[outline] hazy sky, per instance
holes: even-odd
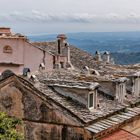
[[[114,31],[140,31],[140,0],[0,0],[0,26],[7,26],[11,27],[14,32],[19,32],[29,34],[54,33],[77,32],[81,32]]]

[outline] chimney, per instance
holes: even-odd
[[[97,61],[102,61],[100,52],[98,51],[97,52],[96,50],[95,55]]]
[[[116,94],[115,92],[116,96],[116,99],[121,103],[123,103],[126,95],[126,83],[128,80],[128,78],[124,77],[120,77],[122,78],[119,78],[115,80],[114,81],[116,85]]]
[[[57,44],[58,50],[58,54],[61,54],[62,52],[62,47],[66,46],[65,45],[65,41],[67,38],[65,34],[59,34],[57,37]]]
[[[139,97],[140,95],[140,72],[138,72],[133,75],[132,76],[132,84],[133,82],[132,89],[132,94],[133,92],[134,96]]]
[[[108,51],[105,51],[103,55],[103,61],[104,61],[109,63],[110,61],[110,55]]]
[[[0,35],[5,35],[10,36],[11,34],[10,28],[6,27],[0,27]]]

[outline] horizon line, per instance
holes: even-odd
[[[97,32],[91,31],[93,32],[89,31],[84,31],[72,32],[68,32],[54,33],[38,33],[28,34],[28,32],[26,36],[35,36],[48,35],[54,35],[63,34],[61,33],[66,34],[73,34],[86,33],[129,33],[140,32],[140,30],[138,31],[95,31]]]

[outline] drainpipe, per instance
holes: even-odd
[[[45,66],[45,61],[46,53],[43,49],[43,62]]]

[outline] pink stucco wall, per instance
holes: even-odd
[[[31,44],[27,42],[25,43],[24,56],[24,61],[25,67],[30,68],[31,71],[37,71],[39,68],[39,66],[42,62],[43,64],[43,59],[44,57],[45,63],[46,70],[48,70],[48,71],[53,69],[53,56],[47,52],[45,52],[45,55],[43,51],[35,47]]]
[[[4,63],[2,62],[8,63],[12,62],[13,63],[19,64],[23,64],[23,55],[22,57],[24,46],[24,41],[20,39],[21,40],[17,39],[3,38],[0,38],[0,63]],[[8,45],[12,48],[13,52],[11,53],[3,53],[3,47],[5,46]]]
[[[8,65],[10,66],[6,65],[8,66],[0,66],[0,74],[7,69],[12,71],[17,74],[20,74],[18,73],[22,72],[23,68],[22,64],[21,66],[16,66]]]
[[[46,70],[50,71],[51,70],[53,69],[53,56],[47,52],[46,51],[44,55],[44,53],[41,49],[37,48],[31,44],[29,43],[25,40],[21,38],[0,38],[0,72],[1,74],[4,70],[9,69],[16,73],[22,73],[24,67],[25,68],[30,68],[31,72],[34,72],[38,70],[41,63],[43,63],[43,57],[45,61]],[[3,53],[3,47],[5,46],[8,45],[12,48],[13,52],[11,53]],[[9,63],[17,64],[17,66],[15,66]],[[10,65],[1,65],[5,63]]]
[[[47,71],[51,71],[53,68],[53,55],[48,54],[50,53],[45,52],[45,67]]]

